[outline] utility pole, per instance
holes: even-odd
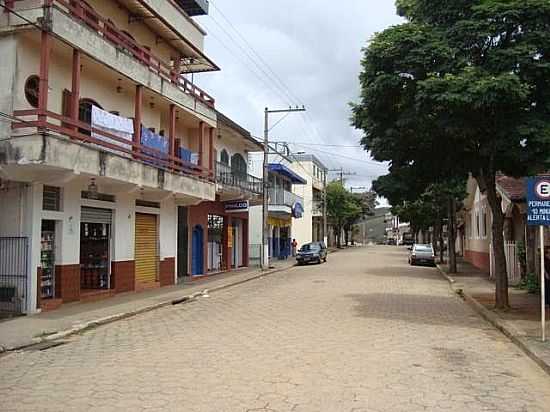
[[[263,170],[263,196],[262,219],[262,244],[260,256],[261,258],[261,268],[265,270],[269,269],[269,256],[268,233],[268,209],[269,205],[268,200],[268,186],[269,144],[269,114],[282,113],[302,112],[306,110],[303,105],[301,108],[297,107],[294,108],[290,107],[288,109],[270,110],[266,107],[264,111],[264,147]]]
[[[344,183],[344,176],[352,176],[357,174],[353,172],[344,172],[344,169],[342,168],[339,169],[329,169],[328,172],[336,172],[340,175],[339,179],[341,184],[343,185]]]
[[[327,175],[328,171],[324,169],[323,174],[323,239],[324,243],[328,248],[328,233],[327,200]]]

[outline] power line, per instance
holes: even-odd
[[[316,146],[331,147],[352,148],[362,148],[362,146],[360,145],[345,145],[327,144],[323,143],[307,142],[299,142],[279,141],[271,141],[274,142],[278,142],[304,146]]]
[[[220,8],[216,6],[212,0],[210,2],[211,6],[212,5],[238,36],[267,69],[280,84],[286,93],[291,99],[296,101],[301,104],[303,104],[297,96],[293,94],[291,90],[273,70],[271,67],[240,32],[220,9]]]
[[[334,153],[325,151],[318,149],[314,148],[310,150],[313,150],[331,156],[339,157],[345,159],[354,161],[362,163],[371,164],[374,166],[382,167],[386,167],[386,166],[379,162],[363,159],[359,159],[351,157],[344,155]],[[296,145],[304,147],[309,147],[306,145],[296,144]]]

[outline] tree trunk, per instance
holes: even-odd
[[[495,293],[495,309],[509,309],[508,282],[504,246],[504,237],[503,233],[504,225],[504,215],[502,211],[501,201],[496,190],[496,178],[494,173],[487,175],[482,174],[476,178],[480,188],[485,189],[487,198],[492,214],[492,243],[494,259],[494,274],[496,282]]]
[[[341,247],[341,235],[342,227],[338,225],[337,227],[336,225],[336,245],[339,250]]]
[[[349,231],[347,227],[344,227],[344,232],[345,246],[348,247],[349,237]]]
[[[449,262],[449,271],[452,275],[457,273],[456,248],[456,199],[451,196],[449,200],[449,211],[448,234],[448,240]]]

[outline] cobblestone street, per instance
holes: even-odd
[[[224,411],[373,411],[466,411],[533,412],[550,410],[550,378],[503,335],[475,314],[469,307],[450,292],[448,285],[434,268],[408,267],[405,248],[379,246],[346,250],[329,256],[327,264],[295,268],[215,293],[191,303],[161,309],[108,325],[69,339],[66,344],[44,350],[12,353],[0,358],[0,397],[3,411],[20,410],[45,411],[121,410]]]

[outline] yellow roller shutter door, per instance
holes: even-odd
[[[158,241],[157,218],[155,215],[136,213],[135,248],[135,259],[136,281],[140,283],[147,283],[156,282],[158,278],[157,274],[158,270]]]

